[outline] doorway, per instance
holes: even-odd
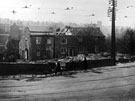
[[[69,48],[68,51],[68,56],[74,56],[74,49],[73,48]]]
[[[26,47],[24,55],[25,60],[28,60],[28,49]]]

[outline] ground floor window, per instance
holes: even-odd
[[[83,47],[79,47],[78,49],[78,53],[84,52],[84,48]]]
[[[75,48],[71,47],[69,48],[68,49],[68,56],[74,56],[75,54]]]
[[[67,48],[61,48],[61,54],[66,54],[67,50]]]
[[[95,46],[95,52],[99,52],[99,47],[97,46]]]
[[[37,51],[37,56],[40,56],[40,51]]]

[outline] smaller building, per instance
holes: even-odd
[[[10,26],[10,33],[7,43],[6,47],[7,45],[7,53],[9,56],[14,54],[18,54],[19,55],[19,43],[21,35],[21,31],[18,25],[17,26],[15,22],[14,24]],[[20,57],[18,56],[17,56],[18,59]]]
[[[1,54],[6,51],[7,47],[8,46],[6,46],[8,41],[9,35],[10,34],[0,34],[0,52]]]
[[[21,31],[18,25],[17,26],[15,22],[14,24],[10,26],[10,39],[16,40],[20,40],[21,35]]]
[[[21,56],[21,59],[26,60],[41,60],[49,58],[53,58],[53,49],[54,51],[53,46],[54,48],[53,44],[54,46],[53,41],[53,36],[52,38],[53,32],[50,32],[52,31],[45,29],[47,30],[42,30],[40,31],[37,27],[35,31],[35,27],[33,30],[33,27],[27,27],[27,29],[26,27],[22,37],[21,38],[19,45],[19,52]]]

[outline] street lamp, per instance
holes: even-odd
[[[112,27],[111,32],[111,57],[113,60],[113,61],[115,65],[116,59],[116,49],[115,36],[115,23],[116,15],[116,11],[117,1],[115,0],[109,0],[109,5],[110,5],[108,9],[108,17],[111,17],[112,24],[111,27]]]

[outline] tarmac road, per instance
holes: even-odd
[[[42,77],[38,75],[37,77],[33,78],[30,77],[32,76],[26,75],[21,77],[17,75],[14,79],[13,76],[12,76],[4,78],[1,77],[0,84],[0,101],[135,101],[135,96],[134,98],[135,92],[135,66],[132,62],[131,64],[126,64],[121,66],[107,67],[103,67],[100,69],[89,70],[88,72],[78,71],[77,72],[73,72],[67,75],[59,76]]]

